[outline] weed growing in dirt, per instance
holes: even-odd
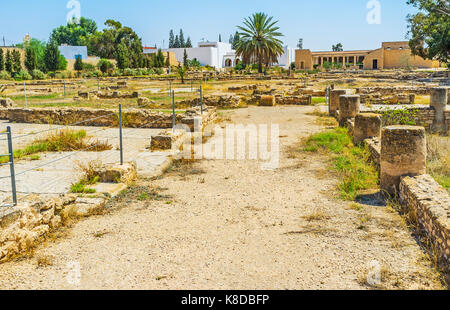
[[[112,149],[112,146],[106,142],[100,141],[91,141],[87,138],[87,134],[85,130],[79,130],[77,131],[69,129],[64,129],[49,135],[44,138],[35,140],[23,149],[18,149],[14,150],[14,158],[18,159],[44,152],[66,152],[86,149],[86,151],[103,151]],[[10,160],[4,157],[0,159],[0,163],[4,163]]]
[[[370,163],[369,159],[370,153],[366,147],[358,146],[354,146],[346,128],[336,128],[333,130],[320,133],[311,136],[304,141],[302,149],[306,152],[331,152],[333,159],[333,170],[337,171],[341,180],[338,186],[341,198],[348,200],[355,200],[359,191],[377,187],[378,183],[378,173],[374,166]]]

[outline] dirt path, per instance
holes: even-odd
[[[318,155],[300,155],[300,158],[291,158],[289,150],[302,137],[321,129],[314,116],[306,115],[315,109],[310,107],[244,108],[230,113],[233,122],[258,124],[271,122],[280,124],[281,169],[264,172],[257,161],[239,161],[209,160],[174,169],[159,180],[138,182],[142,186],[160,187],[159,200],[143,200],[147,197],[131,191],[122,201],[120,209],[101,217],[93,217],[80,222],[71,229],[69,236],[38,249],[34,258],[0,265],[0,288],[49,289],[322,289],[368,289],[362,282],[367,278],[366,268],[371,261],[380,262],[383,288],[418,289],[441,288],[425,257],[397,214],[383,207],[363,206],[358,210],[348,202],[338,200],[334,187],[337,181],[335,176],[327,170],[329,159]],[[73,279],[73,266],[81,266],[81,281],[79,285],[68,283],[67,276]]]

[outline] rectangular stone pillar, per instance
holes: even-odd
[[[380,182],[380,186],[383,193],[391,195],[395,195],[398,191],[401,177],[406,176],[414,176],[421,175],[426,173],[427,150],[425,128],[416,126],[404,126],[398,125],[396,126],[390,126],[383,128],[381,140],[381,156],[380,163],[381,169]]]

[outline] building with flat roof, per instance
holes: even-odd
[[[63,57],[67,60],[76,60],[74,59],[80,58],[83,60],[87,60],[88,58],[87,46],[76,46],[62,45],[58,47],[59,51]]]
[[[315,68],[324,67],[324,63],[339,64],[344,68],[357,66],[362,69],[374,70],[379,69],[392,69],[413,67],[416,68],[437,68],[441,66],[438,61],[422,59],[422,57],[412,55],[409,45],[407,41],[400,41],[398,42],[383,42],[381,48],[374,50],[338,51],[311,52],[309,49],[296,50],[295,57],[296,68],[300,70],[311,70]]]
[[[173,52],[176,56],[177,62],[183,63],[185,49],[189,60],[197,59],[203,67],[207,65],[218,69],[230,68],[238,64],[242,60],[237,57],[236,51],[232,49],[232,45],[228,43],[218,42],[200,42],[196,48],[176,48],[164,49],[163,52]],[[293,49],[286,46],[284,49],[284,54],[278,58],[278,66],[285,67],[289,67],[295,60],[295,53]]]

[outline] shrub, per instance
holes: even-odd
[[[135,69],[127,68],[123,70],[123,76],[134,76],[138,75],[138,73]]]
[[[0,80],[10,80],[11,78],[11,76],[9,72],[5,71],[0,71]]]
[[[82,71],[86,71],[90,72],[95,71],[97,70],[96,66],[93,65],[88,63],[83,63],[82,69],[84,70]]]
[[[75,62],[74,65],[74,70],[77,71],[82,71],[83,69],[83,63],[81,57],[77,57]]]
[[[101,59],[97,65],[97,66],[102,73],[104,74],[108,73],[109,75],[113,70],[114,72],[114,65],[109,60],[105,59]]]
[[[411,126],[417,125],[417,109],[411,108],[413,109],[407,108],[397,108],[399,109],[388,107],[390,108],[380,108],[378,112],[382,115],[383,126],[398,125],[413,125]]]
[[[48,75],[50,75],[52,77],[60,79],[72,78],[73,77],[72,72],[68,71],[63,71],[59,72],[49,72]]]
[[[18,81],[29,80],[33,79],[32,78],[32,76],[26,70],[22,70],[20,71],[14,75],[14,79]]]
[[[38,80],[44,80],[46,77],[46,75],[41,71],[37,69],[36,69],[31,72],[31,77],[32,75],[33,79]]]
[[[239,62],[235,67],[234,69],[237,71],[239,71],[244,70],[246,66],[245,65],[243,62]]]

